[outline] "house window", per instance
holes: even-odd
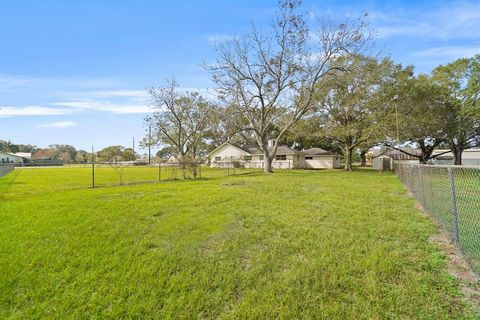
[[[264,156],[262,155],[260,155],[259,158],[260,161],[263,161],[264,160]]]
[[[252,156],[244,156],[244,160],[247,161],[251,161],[252,160]]]
[[[218,156],[213,159],[216,161],[221,161],[221,157],[219,156]]]
[[[277,161],[281,161],[286,160],[286,155],[276,155],[276,159]]]
[[[305,160],[313,160],[313,157],[309,156],[305,157]]]

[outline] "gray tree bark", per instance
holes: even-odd
[[[345,158],[346,162],[345,167],[345,171],[352,171],[352,157],[353,149],[350,147],[346,147],[345,150]]]

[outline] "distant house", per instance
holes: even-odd
[[[421,154],[420,150],[412,148],[401,148],[405,151],[409,153],[409,155],[398,150],[391,149],[385,150],[381,150],[374,152],[372,156],[373,160],[372,160],[374,169],[380,170],[381,167],[385,167],[384,164],[386,158],[390,159],[392,169],[393,167],[393,163],[419,163],[419,158]],[[431,164],[440,165],[453,165],[454,161],[453,154],[447,149],[438,149],[433,152],[434,157],[430,162]],[[478,148],[464,150],[462,157],[462,165],[471,166],[480,166],[480,149]]]
[[[171,165],[178,164],[180,163],[179,159],[180,158],[174,155],[171,155],[164,163],[164,164]]]
[[[272,167],[278,169],[301,168],[310,168],[314,169],[327,168],[337,168],[341,167],[339,155],[329,152],[319,148],[315,148],[299,151],[286,146],[279,146],[277,150],[276,156],[272,163]],[[243,145],[235,143],[225,142],[207,155],[210,161],[210,167],[227,167],[237,163],[243,167],[263,168],[264,158],[263,152],[257,146],[249,145]]]
[[[15,155],[21,157],[25,159],[30,159],[31,157],[31,153],[27,152],[18,152],[13,155]]]
[[[463,151],[462,158],[462,165],[471,166],[480,166],[480,148],[473,148],[469,149]],[[441,154],[433,160],[433,164],[444,165],[453,165],[454,161],[453,154],[448,150],[443,150],[439,149],[434,151],[434,155]]]
[[[46,159],[50,159],[50,155],[49,150],[45,149],[39,149],[31,155],[31,159],[40,159],[44,160]]]
[[[10,163],[19,164],[23,164],[24,162],[23,158],[14,154],[3,152],[0,151],[0,163]]]

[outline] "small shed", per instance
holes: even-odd
[[[390,157],[386,155],[381,155],[373,159],[373,168],[374,170],[385,171],[389,171],[393,170],[393,159]]]

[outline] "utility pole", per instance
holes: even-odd
[[[94,147],[92,144],[92,152],[91,156],[92,168],[92,188],[95,188],[95,160]]]
[[[132,146],[134,156],[135,154],[135,137],[131,138],[133,139]]]

